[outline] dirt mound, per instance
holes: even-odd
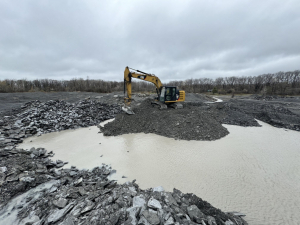
[[[169,108],[165,110],[161,110],[155,105],[151,104],[152,100],[147,98],[145,101],[133,108],[135,115],[128,115],[124,113],[117,115],[114,121],[105,125],[101,130],[106,136],[113,136],[131,133],[153,133],[167,137],[185,140],[214,140],[219,139],[225,136],[229,133],[221,124],[217,119],[218,115],[213,112],[208,112],[203,108],[198,106],[194,106],[190,104],[185,104],[183,109],[177,109]]]

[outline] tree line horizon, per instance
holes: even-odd
[[[167,86],[175,86],[190,93],[200,93],[211,92],[221,94],[230,94],[234,93],[239,94],[256,94],[279,95],[300,95],[300,70],[296,70],[289,72],[281,72],[264,74],[256,76],[241,76],[221,77],[213,79],[211,78],[207,78],[187,79],[183,81],[178,81],[174,80],[164,84]],[[125,90],[123,81],[109,81],[90,79],[75,78],[70,80],[37,79],[33,80],[19,79],[20,80],[10,79],[0,80],[0,93],[21,92],[36,92],[40,91],[45,92],[73,92],[77,91],[84,92],[92,92],[107,93],[121,91]],[[140,81],[132,81],[132,88],[134,92],[155,92],[155,87],[152,83]]]

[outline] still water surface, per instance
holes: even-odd
[[[161,185],[167,190],[172,190],[174,187],[184,192],[194,193],[214,206],[224,211],[239,211],[248,215],[244,218],[251,224],[300,224],[300,132],[276,128],[259,121],[262,127],[242,127],[230,125],[224,125],[231,133],[218,141],[180,141],[152,134],[130,134],[114,137],[104,137],[96,126],[92,127],[46,134],[39,137],[31,137],[25,140],[20,146],[26,149],[33,147],[43,147],[55,153],[54,159],[59,159],[70,162],[67,166],[75,165],[79,168],[91,169],[104,163],[110,165],[118,171],[114,176],[120,183],[136,179],[141,188],[147,188]],[[124,174],[128,178],[121,178]]]

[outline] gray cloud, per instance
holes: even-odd
[[[219,1],[198,0],[174,1],[169,0],[163,1],[150,0],[140,1],[95,0],[85,1],[74,0],[70,1],[47,0],[43,1],[20,1],[0,0],[0,79],[12,78],[19,79],[25,78],[29,79],[42,78],[58,79],[85,78],[111,80],[122,80],[124,67],[128,66],[156,74],[165,82],[170,80],[206,77],[259,75],[259,74],[300,69],[300,15],[299,10],[300,4],[299,0],[290,0],[284,1],[272,0],[260,1],[256,0],[242,1],[237,0]]]

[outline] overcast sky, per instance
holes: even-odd
[[[300,69],[300,0],[294,0],[156,0],[44,0],[0,0],[0,79],[40,79],[44,78],[55,79],[85,78],[122,81],[125,66],[156,74],[164,82],[172,80],[182,80],[191,78],[257,75],[282,71],[291,71]]]

